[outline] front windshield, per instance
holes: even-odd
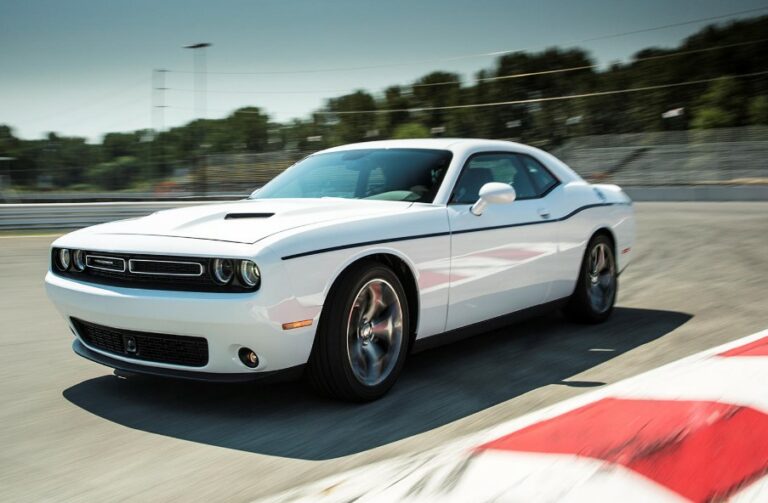
[[[312,155],[299,162],[271,181],[250,197],[255,199],[272,198],[310,198],[333,197],[341,198],[421,202],[432,203],[453,155],[449,150],[403,149],[369,149],[349,150]]]

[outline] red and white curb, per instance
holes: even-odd
[[[279,494],[269,501],[341,502],[418,501],[623,501],[759,501],[768,502],[768,330],[692,356],[480,432],[423,453],[398,457],[363,467]]]

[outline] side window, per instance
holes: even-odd
[[[478,200],[480,187],[489,182],[498,182],[510,184],[515,188],[518,199],[528,199],[537,197],[537,188],[529,175],[528,170],[522,159],[518,155],[511,153],[489,153],[474,155],[465,166],[454,189],[452,201],[453,204],[472,204]]]
[[[544,195],[557,185],[558,183],[557,179],[538,161],[529,155],[521,155],[518,156],[526,171],[536,186],[536,190],[537,196]]]

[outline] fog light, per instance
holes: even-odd
[[[241,348],[238,353],[238,355],[243,364],[250,368],[255,368],[259,365],[259,361],[258,357],[255,352],[248,348]]]

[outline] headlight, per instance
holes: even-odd
[[[69,269],[71,262],[71,257],[69,249],[60,249],[56,254],[56,265],[61,271],[65,271]]]
[[[227,259],[218,259],[218,258],[213,261],[212,273],[216,282],[223,285],[228,284],[232,280],[233,274],[233,265],[231,260]]]
[[[242,260],[239,265],[240,279],[243,285],[252,288],[254,288],[258,286],[260,282],[260,272],[256,264],[249,260]]]
[[[85,268],[85,252],[82,250],[75,250],[73,254],[73,262],[74,266],[77,271],[83,271]]]

